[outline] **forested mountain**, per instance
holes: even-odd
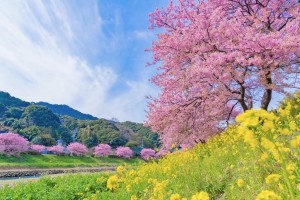
[[[9,93],[3,92],[0,91],[0,101],[1,105],[2,105],[6,107],[25,107],[29,105],[31,104],[28,102],[23,101],[17,98],[11,96]]]
[[[44,145],[48,146],[56,144],[57,139],[62,139],[66,145],[67,144],[73,141],[79,141],[89,147],[93,147],[100,143],[110,144],[112,147],[123,146],[128,146],[132,148],[139,148],[144,147],[155,148],[159,146],[159,142],[158,135],[141,124],[132,122],[122,122],[122,123],[104,119],[98,119],[90,115],[82,113],[65,105],[53,105],[45,102],[35,103],[26,102],[14,97],[9,94],[4,92],[0,92],[0,132],[15,132],[27,138],[31,143]]]
[[[60,115],[67,115],[73,117],[77,119],[84,120],[97,120],[98,118],[93,116],[89,114],[85,114],[66,105],[51,104],[46,102],[39,102],[34,104],[44,106],[50,109],[54,113]]]

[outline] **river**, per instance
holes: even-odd
[[[30,181],[37,181],[39,178],[44,177],[54,177],[67,175],[74,174],[79,174],[96,173],[100,173],[98,172],[81,172],[77,173],[64,173],[56,174],[42,175],[30,176],[14,177],[10,177],[0,178],[0,189],[4,187],[5,185],[12,186],[13,186],[18,183],[22,183]],[[109,172],[113,172],[111,171],[106,171]]]

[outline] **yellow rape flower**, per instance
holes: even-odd
[[[281,176],[282,175],[276,174],[272,174],[268,176],[268,178],[267,176],[265,180],[267,184],[269,184],[273,183],[278,182]]]
[[[120,187],[120,183],[123,181],[117,177],[119,176],[114,175],[110,177],[107,182],[107,188],[111,190],[112,190],[116,189]]]
[[[127,185],[126,188],[127,192],[131,192],[131,185]]]
[[[296,176],[294,175],[292,175],[288,177],[290,178],[288,179],[292,180],[296,178]]]
[[[291,163],[287,165],[286,168],[287,171],[292,172],[296,169],[296,164],[295,163]]]
[[[282,190],[284,189],[283,185],[280,183],[279,182],[278,187],[281,191]]]
[[[267,139],[268,138],[262,137],[261,140],[261,145],[266,149],[271,150],[275,148],[275,147],[274,143]]]
[[[204,192],[200,192],[198,193],[194,195],[193,195],[191,200],[209,200],[209,196],[208,193]]]
[[[238,179],[237,182],[238,187],[242,187],[244,184],[244,180],[242,179]]]
[[[287,136],[291,135],[291,131],[290,133],[289,129],[285,128],[280,131],[282,135],[286,135]]]
[[[126,169],[122,166],[118,166],[117,168],[117,172],[118,174],[122,174]]]
[[[280,157],[279,153],[276,149],[272,149],[270,150],[274,158],[278,163],[282,163],[283,162],[281,158]]]
[[[300,146],[300,135],[296,136],[292,141],[291,139],[290,143],[293,148],[298,148],[296,147]]]
[[[267,159],[268,158],[268,154],[265,152],[261,154],[261,160],[263,161]]]
[[[282,198],[274,192],[272,191],[266,190],[261,191],[258,195],[257,194],[256,200],[281,200]]]
[[[271,121],[266,121],[263,126],[262,129],[264,131],[268,131],[274,129],[274,123]]]
[[[167,181],[164,181],[156,183],[155,188],[154,186],[153,192],[154,196],[159,199],[163,199],[163,197],[165,193],[165,189],[167,186],[169,182],[170,181],[165,180]]]
[[[140,184],[138,183],[142,182],[142,178],[138,177],[137,177],[132,181],[136,184]]]
[[[291,121],[289,124],[290,129],[293,131],[297,130],[297,126],[295,122],[296,121]]]
[[[254,138],[254,134],[250,131],[247,131],[244,136],[244,142],[248,144],[253,148],[254,148],[256,147],[258,143],[255,137]]]
[[[180,200],[181,196],[178,194],[172,194],[170,198],[170,200]]]
[[[137,198],[134,194],[132,197],[131,195],[131,200],[137,200]]]

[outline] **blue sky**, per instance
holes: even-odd
[[[145,119],[146,102],[145,95],[156,95],[159,90],[148,81],[155,72],[155,68],[145,68],[145,63],[151,61],[151,53],[143,51],[151,47],[151,43],[156,37],[154,32],[148,30],[148,14],[158,8],[164,7],[168,1],[154,0],[80,0],[76,1],[70,0],[56,0],[52,1],[44,0],[14,0],[0,2],[0,90],[8,92],[12,95],[28,101],[45,101],[57,104],[66,104],[80,111],[109,119],[115,117],[122,121],[128,120],[142,123]]]

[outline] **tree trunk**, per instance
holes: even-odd
[[[262,109],[267,110],[271,100],[272,96],[272,89],[266,89],[263,96],[261,106]]]
[[[268,88],[266,88],[264,94],[262,98],[261,107],[262,109],[267,110],[269,105],[272,98],[272,89]],[[269,71],[266,75],[267,87],[272,84],[271,74]]]

